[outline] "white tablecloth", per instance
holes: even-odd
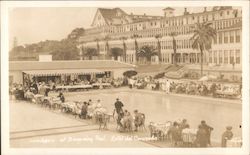
[[[241,147],[242,145],[242,138],[238,137],[236,137],[232,138],[232,139],[227,141],[227,147]]]
[[[192,143],[195,141],[196,137],[196,136],[198,129],[192,129],[186,128],[188,129],[183,129],[182,134],[182,136],[183,142]]]
[[[92,88],[92,85],[74,85],[70,86],[72,85],[69,85],[65,86],[56,86],[56,89],[80,89],[80,88],[84,89],[88,88]]]

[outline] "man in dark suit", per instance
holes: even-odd
[[[118,115],[120,114],[120,111],[122,111],[122,107],[124,106],[123,103],[118,99],[120,98],[117,98],[115,104],[115,108]]]

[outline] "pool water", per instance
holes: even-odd
[[[211,136],[212,140],[219,142],[221,138],[222,133],[225,131],[225,127],[229,125],[233,127],[233,132],[235,136],[241,136],[242,132],[241,128],[239,127],[242,123],[242,108],[241,104],[233,103],[228,103],[220,99],[199,98],[184,96],[183,97],[158,93],[140,91],[132,90],[128,90],[128,91],[104,93],[106,92],[70,93],[65,93],[66,100],[73,100],[87,101],[91,98],[94,103],[98,99],[100,99],[103,106],[107,108],[110,113],[112,113],[114,108],[114,104],[117,97],[122,101],[124,105],[124,109],[126,109],[132,113],[135,108],[146,115],[146,123],[149,123],[151,121],[162,123],[169,121],[173,121],[180,120],[184,118],[187,119],[189,124],[191,128],[197,128],[201,120],[205,120],[207,124],[213,127],[214,129]]]

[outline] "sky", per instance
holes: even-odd
[[[52,7],[35,8],[33,7],[28,8],[21,7],[23,8],[11,8],[9,11],[9,40],[11,48],[13,45],[14,36],[15,38],[16,36],[18,45],[22,45],[27,44],[34,43],[47,40],[60,40],[66,37],[73,29],[81,27],[85,28],[90,28],[92,21],[97,10],[97,8],[83,7]],[[163,16],[162,8],[157,7],[151,8],[147,7],[147,8],[143,7],[137,8],[124,8],[120,7],[127,13],[139,14],[156,15]],[[203,11],[202,7],[197,8],[188,8],[189,13]],[[175,14],[179,15],[183,14],[184,8],[175,8]]]

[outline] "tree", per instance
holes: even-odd
[[[161,47],[160,38],[162,38],[162,36],[158,34],[154,37],[157,39],[157,46],[159,61],[161,62],[162,61],[161,52]]]
[[[123,42],[123,51],[124,53],[123,54],[124,62],[126,62],[126,58],[127,52],[126,54],[127,48],[125,41],[127,38],[125,37],[121,37],[121,39]]]
[[[90,59],[88,60],[92,60],[93,55],[94,56],[98,56],[99,53],[97,49],[95,48],[86,48],[84,51],[84,56],[86,56]]]
[[[177,36],[176,33],[173,32],[169,35],[172,36],[172,41],[173,49],[174,53],[173,60],[174,65],[177,65],[176,52],[177,48],[176,39],[175,41],[175,36]]]
[[[203,76],[203,54],[204,50],[208,50],[211,49],[212,41],[213,40],[215,39],[216,35],[216,30],[211,27],[212,23],[197,23],[195,27],[194,34],[191,38],[192,42],[192,48],[195,49],[200,50],[200,54],[201,72],[201,76]]]
[[[75,60],[79,59],[79,54],[78,50],[76,46],[76,43],[71,41],[72,40],[66,39],[64,39],[60,41],[59,44],[55,44],[52,42],[48,43],[52,45],[47,46],[43,46],[46,48],[44,49],[50,50],[50,54],[52,54],[54,60]]]
[[[85,32],[84,28],[76,28],[73,30],[72,31],[67,37],[69,39],[77,40],[80,36],[82,36]]]
[[[111,48],[110,52],[111,50],[110,55],[114,57],[115,60],[119,59],[118,58],[118,56],[122,56],[123,54],[123,49],[118,47],[113,47],[115,48]]]
[[[155,55],[157,55],[156,49],[152,46],[145,45],[143,46],[138,50],[137,49],[136,56],[137,58],[144,57],[142,58],[146,58],[147,62],[150,62],[151,61],[151,57]]]

